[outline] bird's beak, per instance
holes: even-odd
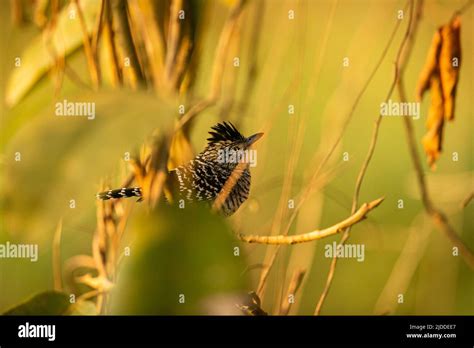
[[[249,147],[258,140],[265,134],[263,133],[257,133],[247,138],[247,147]]]

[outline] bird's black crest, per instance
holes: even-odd
[[[245,140],[245,138],[235,127],[232,123],[228,122],[219,123],[210,129],[215,130],[208,133],[212,136],[207,139],[209,143],[215,143],[220,141],[224,141],[228,140],[233,141]]]

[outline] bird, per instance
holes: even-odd
[[[178,197],[177,201],[192,202],[206,202],[212,205],[221,196],[218,209],[224,216],[230,216],[236,212],[249,196],[251,182],[250,161],[249,151],[254,143],[262,137],[264,133],[256,133],[246,138],[231,122],[224,121],[213,126],[207,139],[207,144],[203,151],[197,155],[187,163],[168,171],[168,181]],[[139,197],[139,200],[143,198],[143,190],[139,187],[127,187],[98,193],[97,198],[102,200],[117,199],[132,197]]]

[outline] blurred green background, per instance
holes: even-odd
[[[166,280],[154,286],[179,291],[184,287],[204,287],[199,296],[256,290],[260,268],[246,271],[246,267],[263,262],[267,247],[262,245],[245,245],[231,237],[230,226],[245,234],[268,234],[278,206],[290,160],[296,160],[289,199],[296,197],[318,165],[311,160],[317,150],[327,151],[332,144],[358,94],[380,56],[396,23],[397,11],[405,7],[405,1],[379,0],[265,1],[258,23],[259,38],[257,48],[251,45],[255,34],[251,29],[251,21],[257,10],[258,1],[250,1],[244,10],[239,34],[240,68],[232,67],[232,55],[227,57],[222,94],[218,103],[197,116],[190,136],[196,153],[204,148],[209,128],[222,118],[236,122],[246,136],[264,130],[265,136],[258,144],[258,166],[252,169],[251,197],[231,219],[218,221],[202,212],[195,220],[209,219],[209,226],[196,226],[200,241],[194,243],[190,225],[179,226],[179,218],[171,211],[161,216],[174,226],[168,230],[181,235],[161,243],[158,238],[141,249],[145,255],[130,266],[135,272],[124,293],[135,299],[155,293],[154,288],[140,282],[161,271],[179,274],[180,283]],[[77,254],[91,254],[91,237],[96,225],[95,196],[104,177],[113,186],[118,186],[129,170],[122,154],[136,151],[155,129],[168,127],[177,116],[176,101],[157,97],[153,92],[105,89],[96,92],[88,91],[65,77],[59,97],[54,98],[54,82],[46,75],[13,109],[5,106],[6,83],[14,68],[14,61],[40,32],[33,25],[15,26],[11,24],[9,2],[1,2],[0,21],[2,36],[0,40],[1,150],[1,210],[0,243],[39,243],[39,261],[0,259],[0,312],[36,293],[52,288],[52,239],[58,220],[63,219],[61,252],[63,261]],[[423,210],[409,156],[402,120],[393,116],[382,120],[378,144],[362,188],[360,202],[366,202],[385,195],[385,202],[372,212],[367,220],[353,227],[349,243],[364,243],[366,252],[364,263],[353,259],[339,259],[332,288],[321,313],[327,315],[388,313],[403,314],[474,314],[474,273],[457,257],[452,257],[452,245],[422,214]],[[393,63],[406,26],[405,19],[382,65],[360,102],[339,147],[326,168],[338,168],[329,183],[312,194],[300,212],[290,233],[301,233],[328,226],[348,216],[356,178],[368,148],[374,122],[393,78]],[[463,59],[456,103],[456,120],[446,125],[443,152],[434,173],[425,164],[428,186],[435,204],[446,212],[452,225],[470,248],[474,250],[473,204],[461,209],[461,202],[473,189],[472,96],[473,8],[463,14],[461,32]],[[262,306],[269,313],[276,313],[294,269],[306,269],[305,279],[290,313],[307,315],[313,313],[326,280],[330,259],[324,257],[324,246],[340,239],[335,236],[317,242],[283,247],[270,274]],[[425,2],[416,42],[405,75],[410,101],[414,98],[414,88],[434,33],[465,1],[431,0]],[[217,41],[232,2],[212,1],[206,3],[206,21],[198,35],[201,55],[194,90],[199,97],[207,94]],[[193,262],[185,258],[191,254],[198,261],[208,253],[225,261],[220,272],[230,273],[227,283],[215,288],[184,279],[193,279]],[[96,102],[96,120],[61,118],[54,116],[54,102],[65,99]],[[67,58],[68,65],[87,81],[87,61],[81,48]],[[418,141],[425,133],[425,121],[430,97],[424,97],[420,119],[414,121]],[[205,313],[190,305],[185,310],[161,306],[159,314]],[[257,64],[249,95],[246,74],[254,59]],[[240,246],[242,253],[237,259],[232,254],[234,246]],[[146,309],[146,303],[134,303],[131,308]],[[295,115],[288,115],[288,104],[295,105]],[[22,154],[22,162],[13,161],[17,150]],[[76,209],[69,209],[69,199],[76,199]],[[453,151],[459,153],[459,162],[451,161]],[[150,226],[154,226],[153,217],[142,217]],[[343,67],[343,57],[349,57],[350,67]],[[398,199],[404,199],[404,209],[397,209]],[[404,294],[404,303],[396,304],[399,293]],[[288,12],[295,10],[295,20],[288,20]],[[136,206],[137,214],[146,214],[143,207]],[[349,152],[349,161],[343,161],[343,152]],[[234,101],[234,107],[229,110],[225,104]],[[425,161],[420,141],[417,148]]]

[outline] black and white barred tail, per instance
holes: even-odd
[[[108,200],[113,198],[116,199],[130,197],[142,197],[142,192],[140,187],[135,187],[131,188],[124,188],[105,191],[97,194],[96,197],[99,199],[104,200]]]

